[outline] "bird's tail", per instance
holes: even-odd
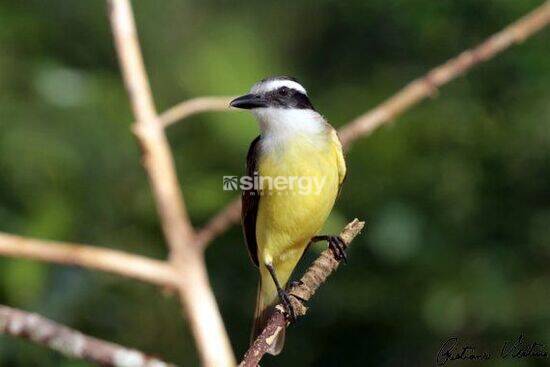
[[[255,340],[258,335],[263,331],[278,302],[278,296],[277,291],[274,285],[272,287],[272,281],[264,281],[260,278],[258,285],[258,289],[254,320],[251,336],[251,343]],[[285,328],[283,328],[276,337],[268,351],[269,354],[276,355],[282,351],[285,339]]]

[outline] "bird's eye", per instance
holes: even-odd
[[[279,94],[279,95],[284,96],[288,95],[289,91],[289,88],[285,87],[282,87],[278,90]]]

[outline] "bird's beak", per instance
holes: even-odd
[[[236,98],[230,102],[230,106],[233,107],[243,109],[250,109],[266,107],[268,106],[266,99],[260,95],[254,94],[247,94]]]

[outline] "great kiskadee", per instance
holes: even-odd
[[[342,239],[337,236],[317,236],[331,211],[346,173],[346,166],[340,141],[335,130],[315,109],[309,99],[306,90],[296,79],[284,76],[267,78],[255,84],[249,93],[233,100],[230,105],[235,108],[250,109],[259,122],[261,133],[251,144],[247,156],[247,175],[259,177],[251,188],[242,192],[242,219],[245,240],[253,263],[259,267],[260,277],[252,336],[252,341],[262,331],[279,300],[285,307],[288,318],[294,319],[294,312],[285,288],[290,275],[310,243],[323,240],[327,241],[337,260],[346,259]],[[282,330],[268,352],[275,355],[283,349],[285,334]]]

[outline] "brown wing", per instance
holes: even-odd
[[[241,213],[244,237],[248,248],[250,257],[253,263],[257,266],[259,265],[257,252],[256,229],[256,220],[260,197],[259,192],[253,188],[249,190],[243,190],[242,195],[242,213]],[[246,166],[246,175],[253,178],[257,169],[257,164],[260,135],[252,141],[247,155]]]

